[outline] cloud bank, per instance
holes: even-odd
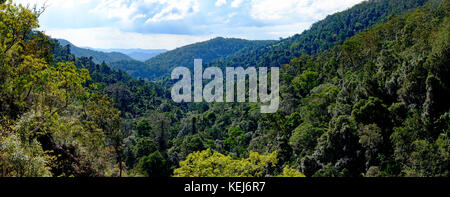
[[[46,1],[48,8],[40,18],[41,30],[54,37],[67,39],[77,45],[101,48],[143,48],[147,49],[158,48],[172,49],[195,42],[207,40],[216,36],[231,37],[236,37],[255,40],[268,39],[274,39],[291,36],[306,29],[315,22],[324,18],[328,15],[348,8],[364,0],[16,0],[15,3],[43,5]]]

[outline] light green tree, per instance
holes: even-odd
[[[249,158],[233,159],[230,156],[226,156],[220,153],[208,149],[203,151],[193,153],[187,156],[185,161],[180,162],[180,168],[174,170],[174,177],[259,177],[272,176],[274,168],[278,162],[276,151],[266,155],[261,155],[255,152],[250,152]],[[294,174],[293,170],[287,167],[284,174],[285,176],[294,175],[299,175],[298,172]]]

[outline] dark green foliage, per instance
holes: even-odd
[[[147,156],[142,157],[139,161],[138,167],[146,176],[151,177],[166,177],[169,175],[168,172],[166,161],[162,155],[159,151],[157,151]]]
[[[409,9],[419,7],[425,4],[428,0],[413,0],[401,1],[383,0],[379,1],[371,0],[357,5],[346,11],[334,14],[319,22],[312,26],[311,28],[300,35],[294,36],[291,48],[296,54],[317,54],[324,50],[330,49],[336,44],[343,42],[357,33],[365,30],[374,25],[382,23],[394,16],[400,14]]]
[[[228,131],[226,136],[224,139],[224,144],[226,147],[225,149],[231,152],[236,154],[236,156],[240,156],[246,152],[247,145],[247,141],[249,141],[248,137],[243,130],[238,127],[236,128],[232,128]]]
[[[289,143],[293,148],[294,153],[300,156],[305,155],[308,153],[312,153],[313,149],[316,147],[318,138],[325,132],[322,128],[318,128],[308,123],[303,123],[303,124],[299,126],[294,130],[292,135],[289,140]]]
[[[206,147],[202,138],[200,135],[197,134],[195,135],[186,136],[183,140],[180,147],[182,152],[186,156],[190,153],[206,149]]]
[[[118,70],[121,70],[126,72],[131,76],[134,78],[151,79],[146,76],[150,69],[148,65],[146,63],[134,60],[123,60],[119,61],[113,62],[109,64],[111,68]]]
[[[295,91],[298,92],[302,96],[306,96],[312,88],[316,87],[318,84],[318,80],[317,82],[318,77],[318,73],[313,71],[307,71],[309,70],[305,71],[301,74],[293,79],[292,82],[292,87],[293,85]]]
[[[378,98],[374,97],[370,97],[368,100],[362,99],[357,102],[353,107],[352,113],[351,114],[353,119],[358,122],[364,124],[366,124],[377,123],[375,124],[389,126],[389,122],[391,119],[389,116],[388,110],[381,100]]]
[[[149,121],[145,119],[143,119],[138,123],[136,127],[137,131],[137,136],[140,137],[151,137],[152,127]]]
[[[137,138],[137,143],[134,147],[136,155],[136,158],[141,158],[141,157],[149,155],[151,153],[152,153],[157,150],[157,146],[155,141],[152,138],[148,137],[144,137],[140,138]]]

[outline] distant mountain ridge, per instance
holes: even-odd
[[[116,49],[118,48],[110,49],[102,49],[98,48],[82,47],[84,48],[97,51],[109,53],[114,52],[118,52],[127,55],[135,60],[139,61],[144,62],[162,53],[164,53],[168,51],[169,50],[163,49],[137,49],[139,48],[133,49]]]
[[[106,63],[110,63],[120,61],[129,61],[134,59],[125,54],[118,52],[103,52],[90,49],[83,48],[76,46],[70,42],[66,40],[62,39],[57,39],[57,40],[62,46],[66,46],[69,45],[70,47],[71,52],[77,57],[92,57],[94,62],[99,64],[100,63],[104,62]]]

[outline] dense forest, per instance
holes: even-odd
[[[25,7],[1,0],[0,6],[0,176],[138,176],[161,177],[173,176],[258,177],[276,176],[303,177],[394,177],[405,176],[424,177],[449,176],[450,162],[450,77],[450,0],[371,0],[330,16],[298,35],[277,41],[250,41],[219,38],[170,51],[150,59],[146,64],[117,65],[94,61],[93,57],[77,57],[70,46],[51,38],[36,30],[42,9]],[[194,58],[204,58],[205,66],[281,66],[280,81],[281,107],[275,114],[260,114],[258,103],[174,103],[170,97],[171,80],[165,77],[175,65],[192,67]]]

